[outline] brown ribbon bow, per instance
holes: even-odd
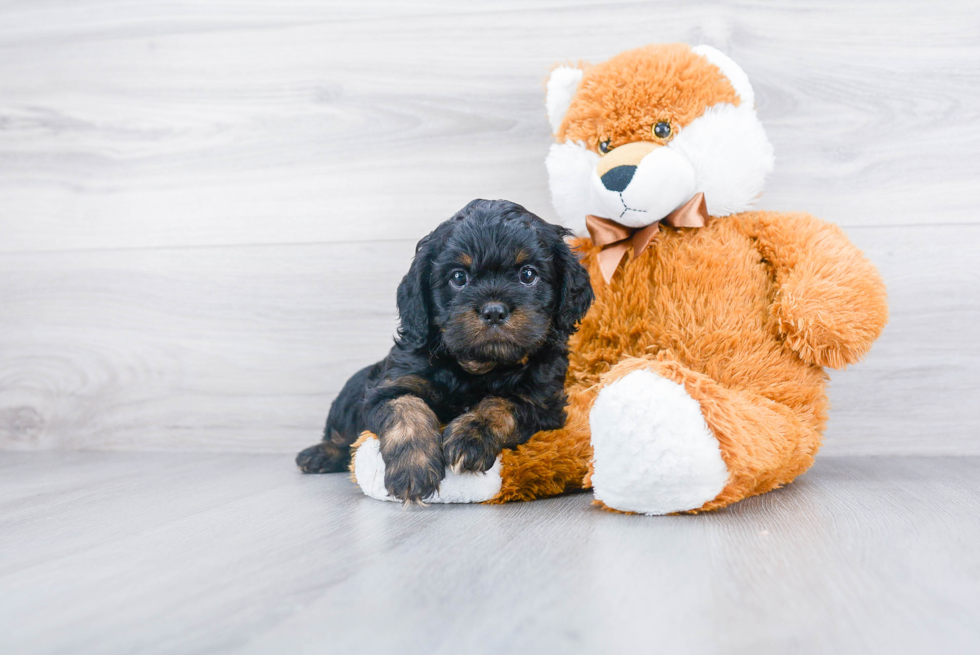
[[[659,231],[661,221],[673,227],[703,227],[708,217],[704,194],[699,192],[683,205],[673,211],[661,220],[642,228],[628,227],[609,219],[591,215],[586,215],[586,226],[594,243],[602,248],[597,256],[600,269],[606,282],[609,283],[631,243],[635,259],[644,251]]]

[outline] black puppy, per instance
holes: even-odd
[[[406,502],[419,502],[438,489],[448,464],[455,471],[486,471],[503,449],[522,444],[538,431],[563,427],[567,400],[563,387],[567,366],[567,341],[594,299],[588,274],[562,239],[569,231],[547,223],[513,202],[474,200],[417,244],[415,259],[396,292],[400,325],[393,349],[385,359],[358,372],[349,380],[330,409],[322,442],[300,452],[296,462],[305,473],[345,471],[351,458],[350,446],[365,429],[378,434],[388,493]]]

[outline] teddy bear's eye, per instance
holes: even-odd
[[[606,139],[599,142],[598,147],[601,153],[605,154],[609,152],[613,148],[610,143],[610,139]]]
[[[669,138],[672,132],[670,123],[665,121],[660,121],[654,125],[653,130],[654,135],[658,138],[663,139]]]

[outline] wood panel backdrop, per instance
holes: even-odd
[[[351,372],[386,353],[395,327],[394,292],[419,238],[473,197],[509,198],[552,220],[543,160],[550,142],[542,89],[550,65],[569,60],[600,61],[622,50],[657,41],[708,42],[740,61],[756,87],[759,112],[777,152],[777,163],[762,208],[807,211],[843,226],[880,268],[890,289],[891,323],[865,363],[832,375],[833,412],[824,451],[837,454],[980,453],[980,256],[980,11],[974,2],[697,2],[411,1],[144,2],[40,0],[0,5],[0,448],[289,452],[316,441],[330,401]]]

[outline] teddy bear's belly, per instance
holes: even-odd
[[[823,393],[823,371],[804,363],[785,345],[769,312],[774,292],[771,272],[750,239],[732,226],[717,219],[701,230],[666,230],[636,261],[624,261],[609,285],[600,276],[592,254],[587,258],[597,299],[571,343],[570,385],[594,386],[601,374],[626,357],[668,357],[730,388],[756,392],[775,401],[791,404],[812,402]]]

